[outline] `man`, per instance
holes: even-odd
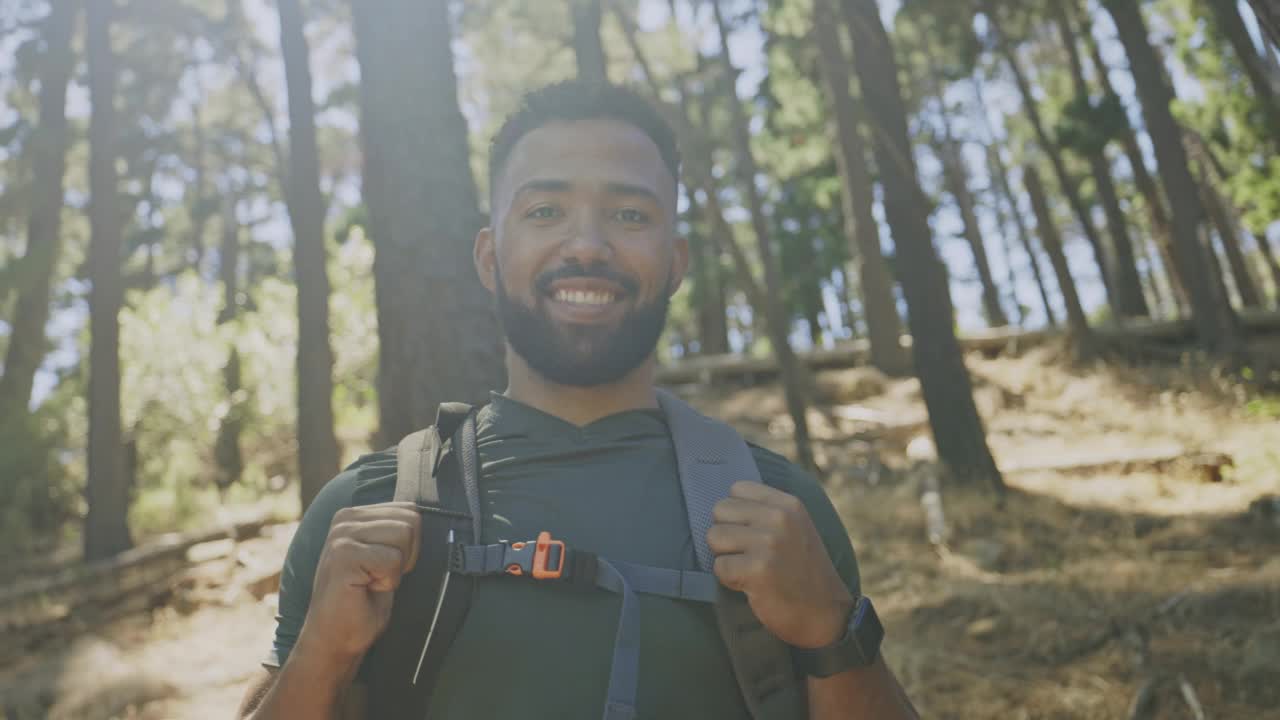
[[[535,91],[495,137],[490,158],[492,224],[475,238],[474,259],[481,282],[494,294],[507,343],[508,387],[476,415],[484,543],[530,539],[544,530],[613,560],[672,568],[694,568],[691,537],[672,442],[654,390],[655,344],[689,261],[687,241],[676,234],[678,155],[670,129],[644,100],[620,88],[567,83]],[[274,646],[241,712],[251,718],[337,718],[360,682],[360,662],[387,624],[399,578],[417,563],[419,515],[412,504],[390,502],[395,485],[395,452],[365,456],[328,484],[306,513],[285,560]],[[604,699],[619,611],[618,595],[570,590],[501,575],[478,580],[467,616],[439,673],[429,712],[433,718],[577,718],[598,716]],[[766,483],[739,483],[716,506],[708,537],[719,582],[745,593],[758,620],[775,635],[795,648],[821,649],[845,638],[860,587],[857,566],[847,535],[819,484],[777,455],[752,445],[751,452]],[[637,715],[646,718],[744,718],[746,709],[710,605],[642,595]],[[882,658],[873,663],[804,682],[812,718],[912,718],[915,714]]]

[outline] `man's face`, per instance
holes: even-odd
[[[669,296],[678,288],[688,263],[687,242],[674,234],[675,182],[653,141],[639,129],[615,120],[595,119],[546,125],[525,135],[513,148],[501,177],[494,178],[492,225],[477,236],[475,255],[480,279],[495,295],[508,344],[536,372],[557,384],[592,387],[620,380],[651,356],[665,320]]]

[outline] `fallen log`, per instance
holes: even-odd
[[[179,535],[171,535],[103,561],[64,568],[48,575],[19,582],[0,591],[0,662],[9,659],[9,653],[19,653],[34,640],[54,634],[57,628],[68,623],[78,623],[145,608],[170,591],[172,583],[188,565],[187,551],[195,546],[222,539],[242,540],[260,534],[263,528],[280,521],[269,514],[238,522]]]
[[[1190,451],[1180,448],[1159,448],[1142,451],[1129,451],[1096,455],[1081,459],[1072,459],[1047,462],[1006,463],[1001,465],[1001,472],[1005,474],[1040,472],[1051,472],[1060,474],[1112,472],[1127,473],[1141,471],[1162,471],[1176,464],[1183,464],[1191,467],[1201,474],[1205,482],[1222,482],[1222,468],[1234,466],[1232,458],[1224,453],[1212,452]]]
[[[657,374],[658,383],[673,385],[692,383],[707,383],[729,379],[752,382],[771,379],[777,375],[777,368],[772,358],[748,357],[731,354],[691,357],[661,366]],[[1179,343],[1194,340],[1194,328],[1189,321],[1146,321],[1132,320],[1121,325],[1095,328],[1095,333],[1100,340],[1124,346],[1139,341],[1149,343]],[[1011,349],[1021,350],[1061,336],[1060,332],[1047,330],[1025,330],[1004,327],[966,334],[958,339],[963,351],[991,354]],[[838,369],[869,365],[870,349],[866,340],[837,343],[834,347],[796,352],[797,358],[811,370]],[[1257,335],[1280,334],[1280,313],[1268,311],[1240,311],[1239,316],[1242,329],[1247,333]],[[912,344],[910,336],[903,336],[900,344],[909,349]],[[1166,354],[1173,358],[1180,356],[1178,351],[1168,350]]]

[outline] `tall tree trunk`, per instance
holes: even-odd
[[[223,377],[228,409],[220,420],[214,446],[214,457],[216,466],[214,479],[221,499],[225,500],[228,489],[240,480],[243,470],[243,458],[240,445],[240,440],[246,403],[242,389],[240,358],[233,335],[230,344],[227,360],[223,368]],[[240,227],[236,213],[237,197],[227,196],[222,203],[222,239],[219,252],[219,273],[224,292],[223,305],[217,319],[218,325],[233,321],[240,312],[239,292]]]
[[[984,0],[985,13],[995,34],[998,47],[1010,67],[1023,102],[1023,108],[1031,124],[1041,149],[1048,157],[1064,194],[1067,198],[1087,240],[1093,252],[1110,306],[1115,308],[1122,307],[1104,249],[1088,208],[1079,194],[1078,182],[1069,172],[1056,142],[1047,132],[1039,111],[1039,103],[1033,95],[1030,84],[1012,47],[1003,31],[995,4],[990,0]]]
[[[1257,236],[1259,251],[1267,267],[1271,278],[1273,294],[1271,302],[1280,310],[1280,258],[1280,249],[1271,247],[1269,239],[1266,233],[1262,233]]]
[[[732,63],[729,51],[728,31],[720,5],[720,0],[712,0],[712,7],[719,33],[724,89],[731,113],[735,167],[741,187],[745,195],[753,229],[757,242],[757,249],[764,271],[764,313],[771,343],[781,371],[788,410],[794,424],[794,441],[797,462],[806,469],[816,470],[806,416],[807,402],[802,368],[789,343],[789,321],[781,302],[782,286],[762,200],[756,183],[757,169],[750,145],[750,134],[744,109],[735,92],[735,83],[738,73]]]
[[[1120,134],[1119,138],[1132,172],[1136,188],[1142,194],[1151,225],[1153,236],[1170,285],[1178,301],[1177,310],[1185,308],[1188,304],[1184,282],[1176,274],[1176,269],[1172,259],[1171,231],[1166,203],[1158,184],[1149,171],[1135,132],[1126,115],[1124,124],[1119,128]],[[1101,55],[1100,46],[1092,32],[1092,24],[1086,17],[1086,24],[1082,32],[1087,41],[1096,73],[1108,101],[1120,105],[1119,97],[1110,81],[1109,69]]]
[[[364,195],[369,211],[369,232],[375,248],[374,270],[380,347],[379,368],[380,436],[387,445],[433,422],[439,404],[445,401],[487,402],[489,390],[500,389],[505,382],[499,333],[489,298],[475,275],[472,250],[476,231],[483,225],[469,160],[466,124],[459,107],[450,40],[449,3],[445,0],[384,0],[363,4],[353,19],[361,76],[361,131],[365,153]],[[405,72],[405,58],[420,58],[413,72]]]
[[[830,111],[838,144],[836,160],[841,179],[841,198],[845,232],[853,264],[857,267],[872,364],[887,375],[903,375],[910,372],[909,355],[901,344],[902,327],[893,293],[893,281],[882,253],[879,226],[873,212],[874,190],[868,167],[866,149],[857,120],[859,113],[850,89],[850,67],[840,41],[838,17],[830,0],[815,0],[813,28],[822,79],[830,99]]]
[[[1198,234],[1205,217],[1205,213],[1183,144],[1181,132],[1172,114],[1173,91],[1167,83],[1161,63],[1150,43],[1145,23],[1136,0],[1104,0],[1103,4],[1113,17],[1122,43],[1126,50],[1172,212],[1173,254],[1179,275],[1186,283],[1191,303],[1192,319],[1201,342],[1212,351],[1230,353],[1237,349],[1239,342],[1238,322],[1230,305],[1215,291],[1212,280],[1204,272],[1208,249],[1201,244]]]
[[[1280,0],[1249,0],[1252,8],[1264,33],[1269,40],[1273,48],[1280,48]]]
[[[1089,164],[1105,214],[1114,253],[1110,263],[1116,303],[1112,309],[1121,317],[1146,317],[1150,315],[1143,293],[1141,280],[1137,270],[1133,244],[1129,234],[1128,222],[1115,189],[1104,143],[1084,153]],[[1070,69],[1077,97],[1090,104],[1091,93],[1084,74],[1075,32],[1063,3],[1051,3],[1062,42],[1067,51]]]
[[[71,42],[79,2],[53,2],[42,33],[45,49],[39,65],[39,111],[38,124],[29,142],[30,163],[32,168],[31,208],[28,220],[26,247],[20,265],[19,289],[12,319],[0,383],[0,419],[15,418],[27,414],[35,374],[45,355],[47,347],[45,328],[49,317],[51,288],[60,248],[60,218],[63,206],[63,180],[65,172],[68,135],[65,109],[68,82],[74,59]]]
[[[319,166],[308,45],[305,36],[300,0],[277,0],[280,17],[281,44],[286,74],[290,122],[289,139],[288,208],[295,239],[293,256],[297,286],[299,333],[296,359],[298,452],[301,497],[304,510],[339,468],[339,450],[334,430],[332,369],[333,361],[329,335],[329,281],[327,276],[324,228],[325,203],[320,189]]]
[[[878,4],[873,0],[843,0],[843,10],[853,43],[855,68],[874,130],[876,162],[884,185],[885,209],[903,271],[899,279],[907,299],[910,329],[913,339],[913,358],[920,380],[939,456],[959,481],[989,481],[999,494],[1004,492],[1003,480],[986,443],[984,426],[973,399],[972,386],[954,330],[954,313],[945,269],[932,244],[928,222],[928,206],[920,186],[911,147],[893,47],[880,18]]]
[[[1033,275],[1046,317],[1049,327],[1057,327],[1057,320],[1031,236],[1010,187],[1007,168],[1000,154],[999,148],[992,144],[987,147],[990,168],[996,184],[1007,204],[1021,245],[1028,257]]]
[[[708,355],[729,353],[725,292],[719,265],[719,253],[715,243],[709,235],[710,222],[706,222],[705,214],[698,202],[695,193],[691,191],[686,194],[690,221],[700,226],[692,230],[689,238],[693,263],[694,289],[696,293],[694,300],[698,322],[699,353]]]
[[[1273,88],[1262,60],[1256,49],[1239,12],[1237,0],[1209,0],[1217,26],[1231,44],[1240,63],[1247,76],[1264,117],[1267,129],[1276,148],[1280,151],[1280,99]]]
[[[995,327],[1008,326],[1008,320],[1000,303],[1000,294],[991,271],[984,241],[980,231],[972,197],[968,187],[968,179],[961,154],[948,128],[945,135],[940,139],[937,151],[940,157],[946,184],[959,210],[962,222],[962,233],[970,249],[982,288],[984,316],[989,326]]]
[[[84,532],[84,555],[87,561],[110,557],[132,546],[128,523],[129,490],[125,474],[120,398],[119,316],[123,300],[122,259],[122,214],[119,207],[115,151],[118,144],[115,103],[117,70],[109,33],[115,9],[113,0],[96,0],[88,3],[86,44],[91,108],[90,131],[90,218],[91,234],[89,251],[90,307],[89,409],[87,501],[88,507]]]
[[[1043,184],[1036,169],[1028,164],[1023,171],[1023,181],[1036,216],[1039,235],[1052,264],[1063,299],[1068,321],[1068,327],[1079,354],[1086,356],[1092,352],[1092,334],[1064,253],[1063,247],[1047,201]]]
[[[579,79],[590,82],[599,83],[607,83],[607,58],[602,44],[600,32],[602,16],[601,0],[571,0],[571,8],[573,27],[573,47],[576,59]]]
[[[1241,230],[1225,200],[1211,183],[1206,169],[1201,166],[1201,179],[1202,197],[1222,245],[1228,261],[1228,266],[1242,306],[1246,308],[1261,308],[1263,304],[1257,284],[1253,278],[1240,245]]]
[[[995,213],[1001,251],[1006,270],[1006,280],[1008,291],[1005,299],[1015,310],[1014,322],[1018,328],[1026,325],[1026,307],[1022,304],[1017,291],[1019,283],[1014,267],[1012,246],[1009,239],[1009,219],[998,197],[993,199],[992,209]]]

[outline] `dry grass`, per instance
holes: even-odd
[[[1236,464],[1223,483],[1209,484],[1186,466],[1084,473],[1028,472],[1008,475],[1010,493],[1002,510],[982,488],[943,486],[951,542],[940,552],[927,542],[915,484],[897,469],[924,413],[917,383],[859,369],[824,374],[814,383],[824,404],[811,412],[820,456],[830,470],[827,485],[858,549],[865,590],[875,598],[888,626],[887,656],[926,718],[1126,718],[1133,696],[1148,678],[1158,678],[1156,718],[1191,718],[1176,684],[1180,675],[1193,687],[1209,718],[1280,718],[1280,525],[1275,517],[1248,512],[1252,500],[1280,492],[1280,422],[1248,416],[1236,389],[1224,382],[1173,369],[1071,368],[1059,363],[1060,351],[1047,347],[1013,358],[969,359],[992,447],[1002,465],[1032,465],[1141,449],[1213,451],[1231,454]],[[224,601],[124,621],[70,648],[52,649],[22,666],[0,671],[0,719],[16,720],[17,699],[27,698],[62,718],[202,718],[230,716],[271,635],[271,605],[209,591]],[[695,401],[762,443],[787,452],[785,409],[775,386],[700,392]],[[283,553],[279,538],[258,552]],[[873,432],[880,422],[900,429],[887,434]],[[1138,656],[1145,637],[1146,665]]]

